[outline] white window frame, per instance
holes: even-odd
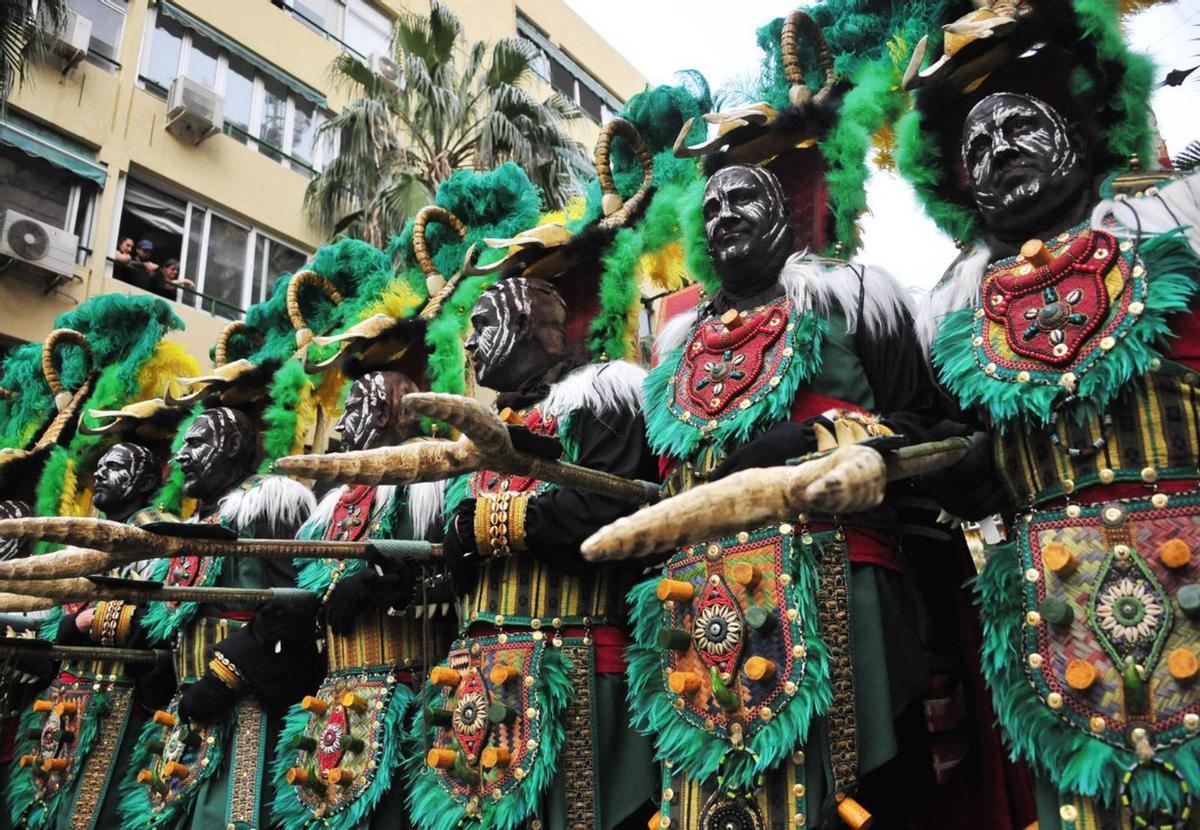
[[[123,6],[118,4],[113,0],[96,0],[101,4],[120,14],[122,18],[121,26],[116,38],[115,49],[116,55],[112,58],[101,58],[96,56],[92,62],[103,67],[108,71],[115,72],[120,65],[119,58],[128,20],[128,12],[130,4],[127,0]],[[67,0],[67,9],[75,11],[70,1]],[[93,53],[89,49],[87,57],[92,57]]]
[[[270,258],[270,246],[276,244],[302,255],[306,260],[311,256],[302,249],[280,239],[265,231],[254,229],[252,232],[249,249],[249,268],[247,272],[250,277],[249,281],[249,290],[252,291],[255,277],[253,273],[254,263],[254,251],[260,238],[267,243],[264,255],[263,267],[266,268]],[[250,297],[250,304],[262,302],[269,298],[272,286],[268,282],[273,275],[264,272],[262,284],[262,296],[256,298]]]
[[[296,94],[285,87],[286,95],[282,146],[276,148],[285,156],[277,162],[302,175],[311,175],[307,166],[299,158],[293,159],[293,135]],[[245,146],[256,151],[260,151],[260,140],[265,99],[265,85],[262,74],[256,68],[253,75],[253,91]],[[157,8],[152,8],[147,11],[146,35],[143,39],[138,70],[138,86],[144,88],[143,70],[148,64],[153,43],[153,36],[157,23]],[[217,65],[214,77],[214,92],[224,98],[227,85],[229,54],[218,46]],[[193,33],[186,27],[181,27],[183,32],[175,77],[187,75],[193,43]],[[325,154],[322,142],[318,141],[314,143],[311,165],[316,172],[323,170],[326,158],[333,158],[337,152]],[[317,128],[329,118],[326,111],[314,106],[314,118]],[[338,2],[339,7],[345,8],[345,3]]]

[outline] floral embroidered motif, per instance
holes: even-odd
[[[1100,597],[1095,611],[1102,629],[1109,632],[1114,639],[1128,646],[1135,646],[1152,638],[1163,616],[1163,607],[1152,591],[1139,581],[1129,578],[1124,578],[1109,587]]]
[[[701,596],[693,622],[692,637],[700,657],[706,663],[724,673],[731,673],[737,665],[743,643],[744,626],[740,610],[735,599],[730,593],[723,580],[709,582]]]

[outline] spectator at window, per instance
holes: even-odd
[[[136,252],[136,257],[133,264],[142,268],[149,274],[153,274],[159,269],[159,265],[153,260],[154,252],[154,244],[146,238],[137,243]]]
[[[195,285],[193,281],[179,276],[180,269],[179,260],[171,258],[167,260],[162,267],[161,274],[162,281],[169,286],[180,288],[194,289]]]
[[[133,259],[134,253],[134,241],[132,237],[125,237],[120,240],[113,258],[116,263],[127,265]]]

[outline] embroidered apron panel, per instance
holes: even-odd
[[[1184,611],[1180,591],[1200,583],[1200,531],[1200,498],[1174,495],[1166,508],[1155,508],[1148,499],[1125,500],[1042,514],[1017,526],[1024,582],[1023,650],[1027,677],[1041,701],[1078,731],[1123,750],[1131,752],[1130,730],[1135,726],[1145,729],[1151,746],[1158,751],[1195,738],[1200,724],[1200,687],[1197,683],[1196,647],[1200,640],[1200,621]]]
[[[160,716],[155,721],[159,726],[150,746],[151,752],[148,767],[137,772],[137,783],[146,788],[152,811],[159,812],[169,806],[191,798],[201,783],[213,774],[212,758],[214,747],[226,739],[224,724],[201,726],[184,723],[178,717],[178,707],[182,694],[178,692],[164,711],[166,716]]]
[[[544,725],[559,719],[563,713],[557,708],[546,710],[536,690],[548,644],[539,631],[466,639],[464,647],[451,650],[446,666],[458,673],[459,683],[442,686],[436,691],[429,716],[437,727],[432,748],[454,756],[454,764],[434,770],[441,788],[456,802],[467,806],[468,814],[477,814],[484,806],[520,788],[533,765],[542,761],[538,750],[544,734]]]
[[[374,781],[384,747],[384,730],[394,698],[396,680],[386,672],[372,673],[364,672],[346,676],[327,677],[313,697],[318,703],[309,705],[310,718],[294,750],[294,767],[305,771],[293,784],[298,799],[319,819],[329,818],[349,808],[369,789]]]
[[[728,740],[737,729],[747,741],[794,700],[806,670],[805,635],[796,609],[799,604],[792,575],[796,566],[792,535],[774,526],[679,550],[666,565],[666,576],[682,594],[690,592],[690,598],[664,601],[664,631],[661,639],[663,688],[673,698],[676,711],[692,727]]]
[[[91,709],[96,695],[91,682],[81,683],[56,683],[50,687],[44,697],[34,703],[34,712],[44,712],[33,754],[20,758],[19,763],[24,771],[20,773],[33,776],[36,790],[42,800],[49,798],[69,788],[79,771],[80,764],[87,760],[76,758],[78,741],[82,726],[89,716],[97,716]],[[113,689],[117,693],[128,694],[128,689]]]

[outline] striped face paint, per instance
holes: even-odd
[[[156,469],[157,462],[150,450],[138,444],[123,442],[115,445],[102,456],[93,475],[93,502],[103,512],[110,513],[139,499],[142,489],[156,489],[159,477]]]
[[[206,410],[197,417],[184,435],[183,443],[175,458],[184,476],[184,491],[186,495],[201,499],[215,498],[250,472],[255,456],[255,437],[249,420],[243,415],[227,407],[218,407]]]
[[[22,518],[32,515],[32,511],[29,505],[20,500],[12,499],[10,500],[0,500],[0,519],[13,519]],[[0,537],[0,561],[23,554],[27,548],[27,543],[22,540]]]
[[[464,346],[473,355],[476,377],[479,383],[490,388],[498,388],[492,384],[504,374],[504,368],[518,343],[528,336],[533,311],[529,281],[523,278],[510,278],[501,280],[484,292],[475,305],[470,318],[474,330]]]
[[[1063,191],[1070,191],[1080,167],[1080,157],[1072,142],[1070,130],[1064,118],[1045,102],[1031,96],[1012,93],[995,93],[981,100],[969,113],[964,124],[962,147],[963,159],[974,198],[989,225],[1027,211],[1029,206],[1044,200],[1057,204]]]
[[[791,249],[792,241],[789,222],[789,211],[779,180],[770,172],[760,167],[744,165],[734,165],[720,170],[711,177],[704,192],[702,206],[708,250],[723,283],[747,284],[765,280],[773,281]]]
[[[388,406],[388,396],[383,373],[376,371],[363,376],[354,382],[347,396],[342,416],[338,420],[334,428],[341,432],[343,444],[347,450],[360,450],[379,445],[379,414]]]

